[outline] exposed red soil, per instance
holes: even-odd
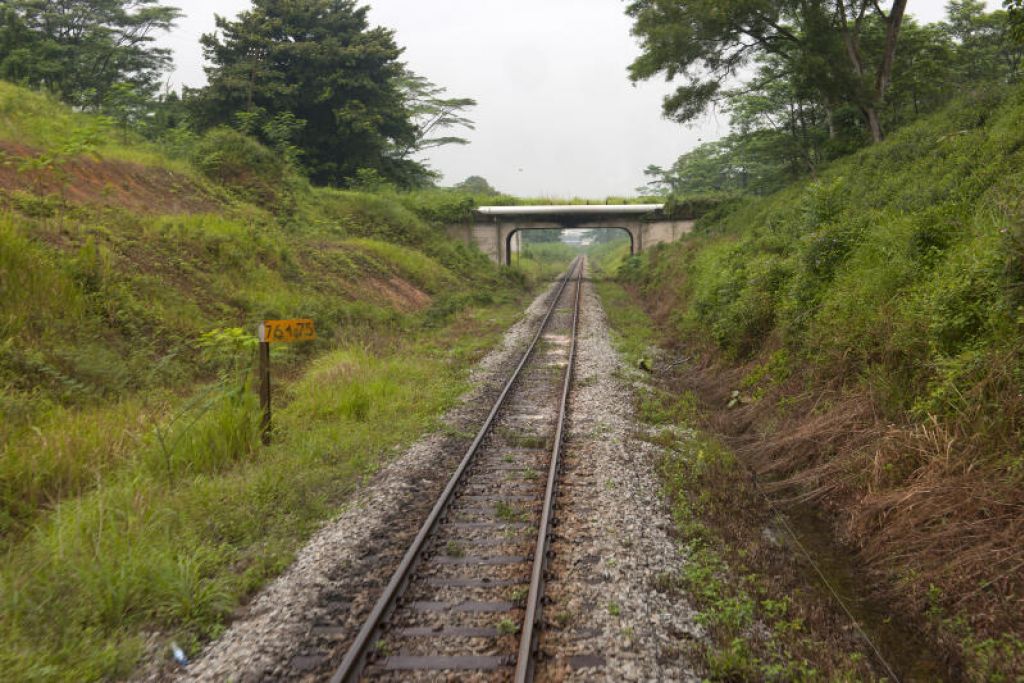
[[[302,260],[315,265],[316,270],[334,275],[330,280],[324,278],[318,283],[319,287],[339,288],[354,300],[370,299],[376,303],[390,306],[402,312],[416,312],[431,306],[432,296],[398,275],[377,271],[378,266],[366,260],[359,249],[328,243],[321,243],[313,250],[302,254]],[[354,268],[352,261],[361,265]]]
[[[431,302],[430,296],[407,281],[395,276],[388,278],[369,278],[362,283],[379,295],[398,310],[405,312],[412,312],[421,310],[429,306]]]
[[[21,191],[39,195],[57,195],[72,204],[120,208],[143,214],[178,213],[200,213],[218,210],[221,206],[217,200],[187,176],[166,169],[116,160],[81,156],[70,159],[58,169],[21,169],[24,162],[39,155],[40,151],[15,142],[0,141],[0,150],[8,162],[0,165],[0,192]]]
[[[377,275],[365,274],[358,279],[341,282],[337,284],[347,296],[354,300],[368,300],[378,305],[390,307],[403,313],[414,313],[428,308],[432,302],[431,296],[407,281],[397,276]]]

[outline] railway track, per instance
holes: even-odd
[[[561,461],[560,457],[575,356],[584,260],[578,258],[562,278],[535,336],[496,400],[487,417],[330,680],[339,683],[361,680],[434,680],[456,676],[459,680],[532,681],[542,614],[542,602]]]

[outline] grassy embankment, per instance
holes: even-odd
[[[150,633],[161,646],[174,637],[189,650],[219,632],[239,602],[287,565],[304,538],[342,506],[348,494],[402,445],[437,425],[437,418],[465,388],[467,365],[487,350],[520,311],[526,287],[522,274],[500,271],[478,252],[444,239],[437,223],[465,214],[473,199],[453,194],[381,195],[309,188],[278,156],[227,130],[157,149],[111,131],[99,120],[72,112],[39,95],[0,82],[0,467],[0,677],[13,680],[93,680],[126,676],[136,666]],[[311,316],[321,337],[313,344],[274,347],[277,410],[273,446],[259,446],[251,378],[253,330],[258,319]]]
[[[680,356],[692,358],[675,379],[678,396],[692,390],[703,426],[724,439],[744,462],[759,470],[777,497],[799,498],[833,511],[837,532],[872,576],[874,593],[890,601],[893,611],[912,616],[944,650],[952,676],[975,681],[1016,680],[1024,671],[1024,549],[1019,542],[1024,523],[1024,207],[1024,90],[979,92],[822,172],[817,180],[800,183],[771,197],[733,203],[702,219],[694,236],[624,263],[619,278],[646,301],[664,339]]]
[[[707,630],[708,640],[684,643],[682,653],[710,680],[879,681],[871,652],[849,631],[849,621],[787,541],[773,514],[753,488],[743,467],[725,444],[696,426],[700,421],[697,397],[691,392],[675,390],[664,371],[665,362],[653,362],[655,372],[644,382],[631,381],[637,395],[638,436],[656,445],[663,453],[658,465],[662,494],[669,501],[677,534],[686,558],[677,570],[664,572],[655,579],[655,591],[685,593],[698,611],[698,622]],[[615,346],[625,361],[634,366],[659,354],[662,332],[613,275],[615,267],[628,257],[629,242],[593,246],[589,253],[595,284],[611,325]]]

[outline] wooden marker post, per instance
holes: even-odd
[[[259,350],[259,369],[260,381],[259,392],[262,415],[260,427],[261,438],[263,445],[269,445],[271,441],[272,427],[270,362],[270,343],[289,343],[315,340],[317,337],[313,320],[296,318],[295,320],[267,320],[261,323],[258,328]]]
[[[270,343],[263,340],[263,327],[261,323],[261,339],[259,345],[259,371],[260,379],[259,390],[260,404],[262,415],[260,426],[261,441],[265,445],[269,445],[271,438],[271,392],[270,369]]]

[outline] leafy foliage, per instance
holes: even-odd
[[[1024,44],[1024,1],[1020,0],[1004,0],[1003,5],[1008,11],[1011,36],[1017,41]]]
[[[418,129],[411,119],[399,81],[406,73],[399,60],[401,52],[390,30],[369,27],[366,7],[358,7],[354,0],[255,0],[253,7],[233,20],[217,16],[217,33],[203,35],[201,42],[208,62],[208,87],[190,93],[188,99],[196,120],[202,128],[243,123],[245,131],[270,145],[289,145],[301,152],[301,162],[315,183],[341,185],[363,168],[372,169],[391,179],[404,180],[412,170],[411,161],[388,154],[395,148],[405,149],[416,146]]]
[[[1020,124],[1024,93],[1018,87],[1009,94],[997,91],[965,97],[940,113],[901,130],[886,145],[859,152],[850,160],[837,163],[817,181],[800,183],[765,200],[735,204],[704,220],[704,234],[692,242],[651,252],[648,268],[623,270],[638,283],[684,282],[678,319],[680,333],[710,336],[720,348],[737,358],[747,357],[780,342],[827,373],[861,377],[865,382],[886,374],[884,403],[896,414],[936,415],[986,425],[984,433],[1006,448],[1020,448],[1013,415],[1023,376],[998,370],[1023,347],[1020,324],[1021,206],[1012,189],[1022,173]]]
[[[689,81],[664,99],[665,114],[681,121],[692,120],[723,94],[722,83],[754,59],[778,62],[799,94],[833,108],[846,103],[860,110],[876,142],[882,138],[877,113],[889,86],[896,48],[907,0],[893,0],[888,14],[877,1],[857,0],[848,3],[808,2],[803,3],[730,1],[722,3],[676,3],[663,0],[635,0],[626,11],[635,20],[633,32],[641,41],[642,53],[629,68],[633,80],[648,79],[663,71],[669,80],[681,75]],[[870,54],[862,40],[866,30],[873,22],[883,28],[884,38],[879,48]]]
[[[440,145],[469,143],[449,130],[474,127],[464,112],[476,103],[470,98],[446,96],[445,89],[414,73],[398,60],[402,54],[391,30],[369,27],[367,9],[353,0],[260,0],[233,20],[217,16],[217,32],[201,37],[210,85],[200,89],[158,93],[159,77],[172,63],[169,49],[153,47],[156,33],[171,29],[181,12],[156,0],[93,0],[71,3],[48,0],[13,0],[0,6],[0,78],[52,92],[69,104],[108,115],[119,124],[124,145],[137,133],[173,147],[178,157],[188,157],[198,134],[217,128],[232,128],[272,148],[283,160],[318,184],[369,188],[368,179],[404,188],[432,186],[437,175],[417,156]]]
[[[808,47],[792,46],[818,40],[811,31],[835,31],[831,28],[799,25],[798,17],[783,12],[781,16],[793,20],[793,27],[779,27],[794,34],[792,40],[783,34],[769,48],[750,50],[757,55],[743,59],[757,67],[742,88],[716,88],[715,100],[729,112],[733,131],[721,140],[704,144],[681,156],[670,169],[651,165],[646,171],[652,182],[642,190],[667,194],[721,191],[768,194],[801,177],[818,173],[828,162],[862,148],[871,130],[866,122],[864,102],[830,93],[834,83],[815,69],[818,61],[842,61],[842,54],[807,56]],[[961,90],[1014,82],[1018,78],[1024,49],[1010,37],[1007,12],[986,12],[984,3],[977,0],[958,0],[949,4],[947,21],[921,26],[910,17],[900,22],[899,41],[884,97],[870,105],[879,127],[891,132],[941,108]],[[885,23],[867,16],[858,30],[858,41],[868,55],[885,51]],[[670,47],[652,38],[649,50],[667,55]],[[638,60],[636,76],[652,74],[639,68],[648,62]],[[840,90],[856,93],[856,86],[847,83]],[[637,30],[647,30],[638,15]]]
[[[463,181],[455,186],[455,189],[472,194],[486,196],[488,197],[500,194],[496,189],[492,187],[486,179],[480,176],[473,175],[468,177]]]
[[[133,96],[145,100],[155,94],[160,74],[169,67],[171,59],[169,49],[154,47],[154,33],[169,30],[181,15],[176,8],[164,5],[158,0],[82,0],[74,2],[55,0],[7,0],[0,9],[0,78],[54,92],[71,105],[99,110],[125,110],[127,97]]]
[[[145,651],[143,632],[174,638],[191,653],[222,630],[234,607],[288,565],[294,551],[390,453],[434,426],[438,415],[463,392],[465,371],[519,314],[524,279],[496,267],[479,251],[447,239],[437,224],[474,206],[472,196],[457,192],[369,193],[311,187],[296,177],[286,157],[234,128],[217,127],[201,137],[176,133],[173,161],[129,135],[127,143],[105,118],[75,112],[48,96],[0,82],[0,139],[39,147],[31,156],[8,156],[3,173],[60,174],[73,182],[132,162],[133,174],[158,176],[181,209],[90,203],[98,197],[55,198],[0,187],[0,587],[0,678],[16,680],[101,680],[129,678]],[[253,334],[258,319],[293,316],[315,318],[320,338],[307,344],[275,349],[275,445],[263,448],[258,438],[259,415],[252,386]],[[189,204],[189,192],[202,193],[199,212]]]
[[[660,315],[667,335],[721,362],[705,362],[694,383],[701,388],[710,424],[764,435],[742,455],[765,474],[781,478],[775,490],[826,502],[836,511],[864,559],[883,581],[879,589],[925,621],[940,647],[961,665],[965,681],[1012,680],[1022,669],[1021,612],[1005,604],[1005,594],[1020,592],[1019,530],[1024,463],[1024,304],[1022,232],[1024,209],[1018,188],[1024,177],[1024,89],[999,83],[971,90],[938,112],[903,126],[884,141],[831,164],[814,179],[802,180],[772,195],[729,203],[701,221],[696,235],[625,261],[618,271]],[[746,372],[730,399],[715,375],[738,380],[721,366]],[[733,674],[744,653],[727,652],[721,663]],[[977,590],[1006,580],[1001,591]]]
[[[285,158],[259,143],[254,139],[228,127],[219,127],[209,131],[191,146],[191,160],[202,173],[219,183],[239,191],[249,199],[270,205],[281,193],[293,170]]]
[[[405,162],[412,173],[417,170],[415,165],[409,163],[413,157],[427,150],[446,145],[468,145],[470,140],[459,136],[441,134],[445,131],[456,128],[474,129],[474,123],[462,113],[477,104],[475,100],[468,98],[446,97],[447,89],[436,85],[405,67],[396,80],[415,130],[414,138],[409,144],[397,146],[390,155]],[[421,177],[416,177],[415,172],[409,178],[398,178],[400,185],[411,187],[427,185],[435,175],[422,166]]]

